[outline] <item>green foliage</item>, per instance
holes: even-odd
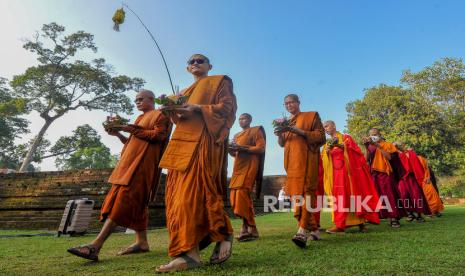
[[[404,142],[420,154],[426,156],[435,171],[442,175],[465,175],[465,66],[461,60],[446,58],[416,73],[405,71],[401,79],[403,86],[390,86],[382,84],[366,90],[364,98],[350,103],[346,107],[348,114],[348,130],[359,142],[361,136],[365,136],[370,128],[375,127],[380,128],[387,140]]]
[[[439,192],[440,192],[442,196],[453,197],[465,197],[465,180],[463,177],[457,176],[449,176],[447,177],[441,177],[439,180]]]
[[[88,125],[86,124],[76,128],[73,132],[73,136],[66,136],[60,137],[50,151],[55,156],[57,156],[55,163],[58,168],[63,170],[82,169],[95,169],[108,168],[115,165],[115,157],[111,155],[110,149],[103,144],[100,140],[101,138],[97,131]]]
[[[78,60],[76,54],[87,51],[97,52],[97,48],[93,40],[93,35],[83,31],[79,31],[65,36],[65,28],[55,23],[43,25],[42,32],[24,44],[25,49],[37,55],[38,65],[28,68],[25,73],[15,76],[11,82],[12,87],[16,96],[27,100],[27,108],[38,112],[45,122],[24,161],[23,166],[31,161],[33,154],[49,126],[56,120],[68,112],[81,108],[88,110],[101,110],[113,113],[122,113],[131,114],[133,107],[130,98],[124,93],[130,90],[138,90],[145,82],[139,78],[133,78],[123,75],[114,75],[112,67],[106,63],[102,57],[89,61]]]
[[[0,168],[6,168],[17,169],[18,165],[16,157],[18,153],[18,149],[14,142],[15,139],[28,132],[28,121],[20,117],[27,112],[25,99],[13,97],[11,90],[7,83],[6,79],[0,77]]]

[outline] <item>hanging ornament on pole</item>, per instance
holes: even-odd
[[[171,87],[173,95],[176,95],[175,89],[172,81],[170,72],[168,68],[167,63],[164,56],[162,51],[158,43],[155,38],[151,32],[141,19],[134,10],[131,9],[128,5],[123,2],[121,8],[116,11],[112,19],[113,19],[114,25],[114,29],[115,31],[119,31],[119,25],[123,24],[125,20],[125,14],[124,7],[128,9],[132,14],[134,14],[150,36],[156,47],[163,61],[165,69],[167,73]]]

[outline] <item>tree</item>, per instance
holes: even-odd
[[[423,98],[431,103],[441,114],[447,126],[450,146],[451,150],[444,151],[445,158],[451,166],[449,169],[455,171],[455,174],[465,176],[465,79],[465,65],[461,59],[445,58],[418,72],[414,73],[409,70],[404,72],[401,81],[406,85],[410,87],[417,96]]]
[[[0,78],[0,168],[6,168],[17,169],[18,165],[18,160],[14,158],[17,156],[17,148],[14,143],[15,139],[28,132],[27,125],[28,127],[28,121],[20,117],[27,112],[25,99],[13,97],[11,89],[7,84],[7,80],[3,78]]]
[[[464,125],[465,119],[464,115],[465,87],[465,67],[461,60],[445,59],[417,73],[405,71],[402,78],[402,86],[379,85],[366,90],[364,98],[347,104],[348,119],[347,123],[348,131],[358,139],[372,127],[380,128],[387,139],[393,141],[400,140],[415,149],[418,153],[427,157],[435,171],[443,175],[465,175],[465,138]]]
[[[83,31],[65,35],[65,28],[55,23],[43,25],[41,33],[37,33],[33,40],[27,41],[23,47],[27,50],[36,54],[39,64],[27,69],[25,73],[16,76],[10,81],[16,95],[26,99],[28,108],[38,112],[44,123],[29,149],[22,163],[20,171],[24,171],[32,159],[46,132],[53,122],[67,113],[81,108],[88,110],[101,110],[111,112],[120,112],[131,114],[133,107],[129,98],[125,95],[126,91],[139,89],[145,81],[139,78],[133,78],[123,75],[113,76],[113,71],[110,65],[106,64],[104,59],[100,58],[87,62],[73,58],[76,54],[86,50],[97,52],[97,48],[94,43],[92,35]]]
[[[103,144],[100,140],[101,138],[97,131],[90,126],[86,124],[76,128],[73,132],[73,136],[66,136],[60,137],[50,151],[52,154],[43,158],[46,158],[56,156],[55,164],[60,170],[83,169],[92,169],[109,168],[115,165],[116,158],[110,154],[110,149]]]

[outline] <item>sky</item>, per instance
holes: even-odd
[[[345,109],[347,103],[363,97],[364,90],[381,83],[398,85],[403,70],[417,71],[444,57],[464,58],[465,52],[465,1],[418,1],[392,0],[388,1],[356,0],[297,1],[253,0],[198,0],[194,1],[126,0],[127,4],[139,15],[157,39],[164,53],[175,85],[187,88],[194,80],[185,70],[187,58],[194,53],[202,53],[209,57],[213,66],[212,74],[226,74],[232,78],[238,102],[238,115],[246,111],[254,117],[252,125],[263,125],[267,133],[267,148],[265,166],[265,175],[283,174],[283,150],[278,146],[270,122],[284,114],[283,97],[292,92],[301,96],[301,111],[318,111],[323,120],[333,119],[341,131],[345,128],[347,116]],[[66,27],[67,33],[82,30],[94,34],[98,50],[96,54],[84,53],[83,59],[103,57],[114,66],[116,73],[145,79],[147,88],[158,94],[169,93],[170,85],[160,57],[148,35],[134,15],[128,12],[120,32],[113,31],[111,18],[115,10],[121,6],[121,1],[69,0],[0,0],[0,27],[0,76],[10,79],[36,64],[35,56],[22,48],[25,39],[30,38],[46,23],[56,22]],[[106,135],[101,126],[107,114],[103,112],[78,109],[56,121],[45,136],[54,143],[60,136],[69,135],[79,125],[88,124],[97,129],[104,143],[116,154],[123,148],[117,138]],[[28,115],[31,133],[21,138],[26,141],[35,135],[44,123],[37,113]],[[51,158],[38,165],[43,171],[56,169]],[[237,121],[231,133],[240,131]],[[137,115],[136,109],[132,116],[125,116],[134,120]],[[128,92],[128,96],[134,98],[135,92]]]

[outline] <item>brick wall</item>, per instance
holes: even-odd
[[[5,174],[0,174],[0,229],[57,229],[61,219],[66,202],[71,199],[88,198],[95,201],[95,205],[91,228],[95,230],[100,228],[101,224],[98,220],[99,211],[105,196],[110,186],[107,181],[112,169],[104,170],[87,170],[71,171]],[[150,227],[162,227],[165,223],[164,198],[164,176],[158,193],[156,202],[150,205]],[[263,195],[277,195],[286,177],[280,176],[267,176],[264,180]],[[255,204],[257,214],[263,213],[263,200],[257,200]],[[228,200],[225,207],[230,214]]]

